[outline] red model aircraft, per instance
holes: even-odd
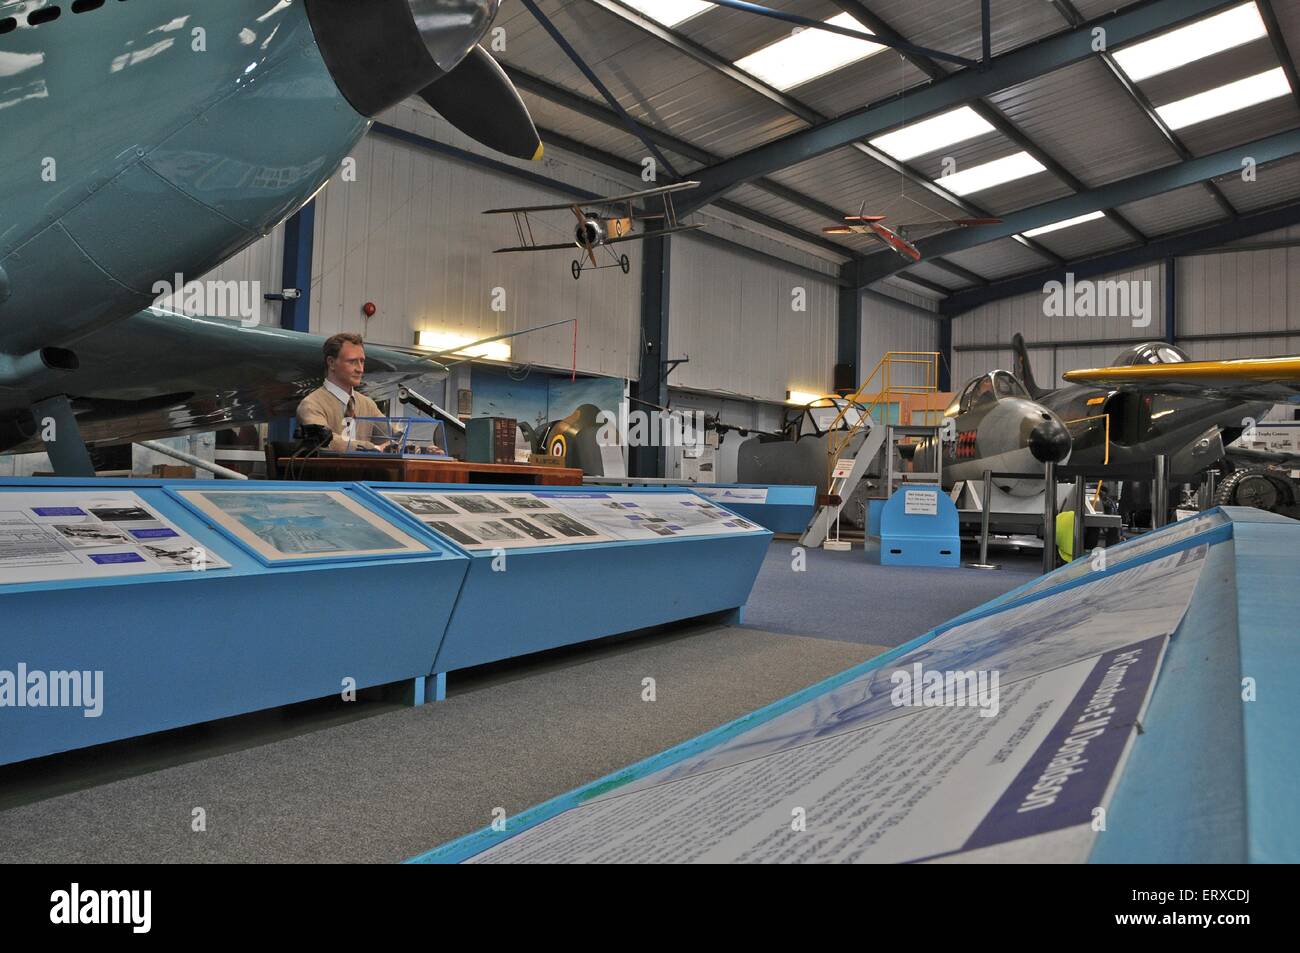
[[[862,234],[876,238],[904,257],[916,262],[921,260],[923,254],[909,238],[910,234],[922,229],[944,229],[952,227],[968,227],[997,224],[1002,220],[998,218],[977,218],[945,219],[901,225],[895,230],[879,223],[887,217],[883,215],[867,215],[861,214],[845,216],[845,224],[824,228],[824,233],[829,235]]]

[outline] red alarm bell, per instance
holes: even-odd
[[[362,306],[362,311],[366,318],[371,318],[376,314],[377,308],[375,304],[371,302],[367,302]]]

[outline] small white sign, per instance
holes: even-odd
[[[937,493],[933,490],[904,490],[904,497],[905,515],[937,515]]]
[[[854,465],[854,459],[848,458],[842,458],[837,460],[833,470],[832,479],[844,479],[848,477]]]

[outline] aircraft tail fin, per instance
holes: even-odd
[[[1014,354],[1013,372],[1029,393],[1032,398],[1036,400],[1051,392],[1051,389],[1039,387],[1034,380],[1025,342],[1022,335],[1017,331],[1012,340],[1012,346]]]

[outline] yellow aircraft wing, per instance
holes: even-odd
[[[1065,373],[1064,378],[1069,382],[1129,391],[1171,393],[1287,403],[1300,403],[1300,355],[1274,358],[1255,358],[1214,361],[1153,364],[1072,370]]]

